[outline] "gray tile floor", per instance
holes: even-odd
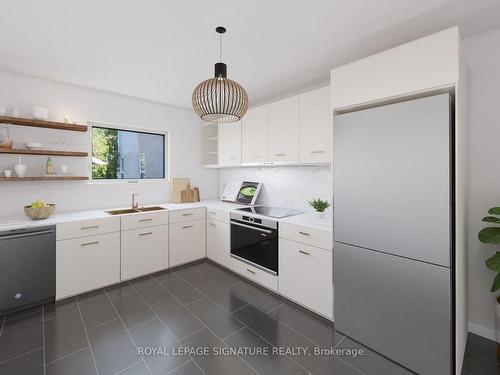
[[[0,375],[71,374],[129,375],[264,374],[336,374],[340,375],[379,374],[410,374],[406,370],[338,333],[323,321],[305,313],[301,309],[209,262],[205,261],[179,269],[164,272],[52,304],[0,318]],[[500,374],[500,363],[495,357],[496,343],[470,334],[463,374]],[[364,349],[364,355],[314,355],[313,350],[319,348]],[[224,355],[207,355],[203,352],[181,352],[180,348],[208,348],[209,352],[241,349],[237,352]],[[307,348],[309,355],[302,352],[273,355],[273,348],[294,347]],[[154,349],[162,351],[153,355],[148,352]],[[270,355],[263,355],[256,350],[267,351]]]

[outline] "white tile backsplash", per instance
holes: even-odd
[[[307,201],[317,198],[326,199],[332,203],[332,171],[331,166],[301,166],[299,167],[253,167],[221,169],[219,173],[219,185],[221,195],[226,183],[233,181],[253,181],[262,182],[263,186],[257,202],[259,204],[296,209],[303,211],[314,211],[308,204]]]

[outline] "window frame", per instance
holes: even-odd
[[[168,130],[163,130],[152,128],[139,127],[99,121],[87,121],[88,131],[88,158],[87,169],[89,177],[88,184],[105,184],[128,183],[164,183],[170,181],[170,135]],[[164,154],[163,172],[164,178],[149,178],[143,179],[139,178],[133,179],[94,179],[92,173],[93,141],[93,127],[98,128],[102,128],[113,129],[131,132],[158,135],[164,136],[164,142],[163,146]]]

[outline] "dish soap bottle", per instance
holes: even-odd
[[[46,175],[54,175],[54,166],[51,157],[48,157],[46,165]]]

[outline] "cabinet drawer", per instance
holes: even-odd
[[[107,233],[116,232],[120,231],[120,217],[108,217],[104,218],[69,222],[57,224],[56,229],[56,236],[57,240],[63,240],[80,237],[97,235]]]
[[[101,235],[57,241],[56,250],[56,298],[60,299],[88,291],[100,288],[120,281],[120,232]]]
[[[332,253],[333,252],[284,239],[280,239],[280,255],[279,292],[289,298],[310,309],[315,311],[332,320],[333,308],[333,274]]]
[[[160,225],[164,225],[168,224],[168,211],[158,211],[160,212],[139,213],[121,216],[121,229],[124,230],[136,229],[154,226]]]
[[[126,280],[168,268],[168,225],[161,225],[159,226],[129,230],[121,233],[121,279]]]
[[[225,223],[229,223],[230,219],[230,215],[229,211],[228,211],[217,209],[209,208],[208,206],[207,211],[207,219],[212,220],[214,220]]]
[[[294,224],[286,223],[280,223],[280,237],[290,240],[299,242],[308,245],[317,247],[331,251],[333,246],[333,237],[332,232],[311,228],[306,227]]]
[[[206,215],[206,208],[197,208],[195,209],[188,209],[171,211],[169,214],[169,223],[176,223],[196,220],[205,219]]]
[[[205,220],[197,220],[188,222],[174,223],[169,225],[169,263],[170,267],[186,263],[206,257],[206,224]]]
[[[207,251],[207,257],[212,260],[226,267],[230,267],[230,224],[208,219],[207,222],[207,245],[206,243]]]
[[[231,257],[231,269],[236,272],[249,279],[257,283],[262,285],[267,288],[277,292],[278,290],[278,277],[248,264],[237,259]]]

